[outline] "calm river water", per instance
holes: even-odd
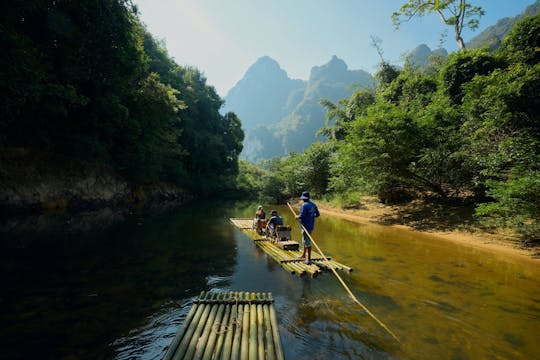
[[[355,269],[351,274],[343,274],[343,278],[355,295],[401,339],[399,344],[352,301],[330,272],[314,279],[293,276],[283,270],[227,221],[229,217],[251,217],[257,204],[208,203],[189,206],[157,216],[133,217],[110,226],[83,232],[73,231],[67,226],[37,234],[25,230],[16,234],[0,233],[1,294],[0,299],[0,359],[24,359],[37,356],[47,359],[160,359],[196,297],[203,290],[273,292],[286,359],[540,359],[540,265],[526,259],[507,258],[398,229],[322,217],[317,222],[314,237],[327,254]],[[295,223],[287,207],[278,206],[287,223]],[[292,237],[300,239],[298,229]]]

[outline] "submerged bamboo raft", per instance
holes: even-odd
[[[224,293],[210,292],[202,292],[198,299],[196,299],[186,318],[180,327],[167,352],[164,359],[221,359],[225,360],[242,359],[257,359],[280,360],[284,359],[283,351],[279,334],[273,300],[271,293],[228,292]]]
[[[313,277],[318,276],[321,272],[330,270],[332,268],[337,270],[352,271],[352,268],[333,260],[329,257],[324,258],[322,255],[315,251],[312,251],[311,264],[306,264],[301,260],[297,259],[303,254],[298,250],[284,250],[279,247],[269,239],[262,237],[253,229],[253,219],[237,218],[231,218],[230,220],[234,225],[240,229],[249,237],[264,251],[275,260],[287,271],[293,274],[303,275],[308,274]]]

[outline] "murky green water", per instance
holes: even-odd
[[[38,235],[29,233],[15,235],[1,234],[0,253],[2,288],[0,299],[0,359],[23,359],[38,355],[43,358],[81,358],[154,359],[161,358],[194,299],[202,289],[273,292],[286,358],[291,359],[356,359],[361,358],[422,359],[527,359],[540,358],[540,342],[536,339],[540,329],[540,266],[535,262],[496,255],[401,230],[322,217],[317,222],[314,237],[327,254],[354,268],[354,273],[342,275],[344,280],[359,299],[401,339],[399,344],[352,301],[330,273],[314,279],[293,276],[285,272],[228,222],[228,217],[250,217],[257,204],[203,204],[152,217],[134,217],[115,225],[81,234],[66,229]],[[286,207],[276,207],[293,224],[292,215]],[[299,231],[292,235],[299,240]]]

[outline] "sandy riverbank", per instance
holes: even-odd
[[[540,248],[525,248],[506,234],[495,234],[482,231],[477,229],[469,230],[464,229],[463,223],[458,224],[457,217],[452,210],[445,209],[444,220],[437,219],[442,215],[431,209],[424,209],[420,212],[425,216],[430,216],[436,220],[422,221],[418,207],[413,206],[405,207],[390,206],[367,200],[360,209],[341,209],[326,203],[316,202],[322,214],[341,218],[360,223],[376,223],[431,235],[444,241],[448,241],[480,249],[485,251],[501,253],[507,256],[518,257],[540,263]]]

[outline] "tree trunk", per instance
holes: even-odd
[[[461,38],[461,33],[458,29],[457,27],[453,30],[455,30],[455,38],[458,44],[460,50],[466,49],[465,48],[465,44],[462,37]]]
[[[464,42],[461,36],[457,36],[459,37],[456,37],[456,40],[458,44],[460,50],[464,50],[466,47]]]

